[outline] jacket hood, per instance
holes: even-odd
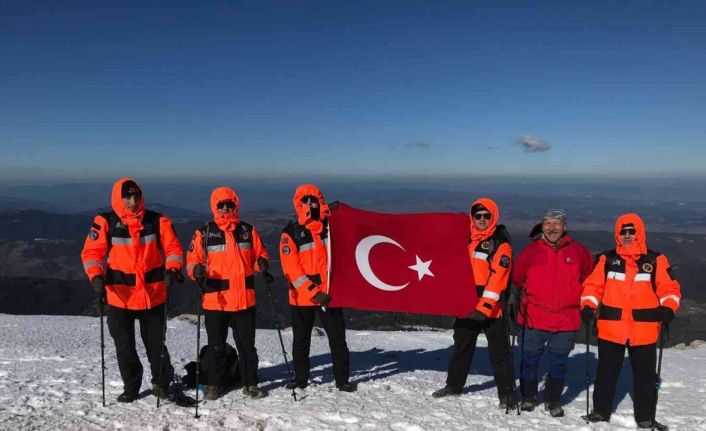
[[[304,185],[300,185],[296,190],[293,199],[293,203],[297,216],[298,223],[304,226],[309,222],[312,222],[310,209],[308,205],[302,204],[301,200],[306,196],[313,196],[318,199],[320,206],[320,220],[322,220],[329,215],[329,210],[323,195],[317,186],[310,184],[306,184]]]
[[[646,235],[644,224],[640,216],[635,213],[629,213],[619,216],[615,225],[614,231],[616,243],[616,251],[620,256],[638,255],[647,254]],[[628,247],[623,247],[621,244],[619,232],[624,225],[631,225],[635,227],[636,233],[634,242]]]
[[[470,225],[471,239],[474,241],[481,240],[490,237],[495,232],[499,218],[499,210],[497,204],[489,198],[484,197],[477,199],[471,206],[471,210],[475,205],[479,204],[486,208],[491,213],[491,218],[487,228],[485,230],[481,230],[476,227],[474,222],[471,219]],[[472,215],[469,209],[469,215],[472,219]]]
[[[211,192],[210,203],[211,209],[214,217],[214,221],[218,226],[221,229],[225,231],[233,231],[239,220],[239,199],[235,191],[228,187],[223,186],[215,189]],[[222,201],[226,201],[231,200],[235,202],[235,208],[233,212],[229,214],[223,215],[220,214],[217,208],[217,204]]]
[[[111,205],[113,210],[124,224],[129,226],[140,225],[145,206],[144,194],[142,192],[142,188],[137,181],[128,177],[117,180],[113,185],[111,197]],[[141,195],[140,203],[137,211],[135,212],[129,210],[124,206],[122,198],[122,186],[126,181],[131,181],[136,184],[140,191]]]

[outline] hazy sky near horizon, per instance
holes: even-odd
[[[294,175],[429,176],[473,174],[492,176],[703,176],[706,150],[706,6],[704,2],[537,2],[409,1],[75,2],[5,2],[0,13],[0,148],[0,181],[54,179],[113,178],[126,175],[155,178],[240,176],[271,177]]]

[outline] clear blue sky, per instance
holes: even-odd
[[[180,178],[229,176],[354,175],[373,177],[465,175],[506,176],[639,176],[644,175],[705,176],[706,148],[706,4],[702,2],[482,2],[376,1],[130,2],[3,2],[0,18],[0,182],[46,178],[70,179],[111,178],[128,174],[141,178]],[[546,151],[529,152],[517,139],[530,134]]]

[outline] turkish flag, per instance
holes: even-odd
[[[358,309],[465,317],[474,309],[478,300],[468,251],[469,221],[468,215],[447,213],[389,214],[359,210],[339,202],[337,209],[332,211],[329,217],[331,258],[329,289],[332,307],[346,307]]]

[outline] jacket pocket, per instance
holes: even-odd
[[[632,312],[633,320],[637,322],[656,322],[660,321],[660,313],[658,308],[650,308],[648,309],[634,309]]]
[[[601,304],[598,314],[598,319],[601,320],[616,321],[621,320],[622,314],[622,308],[613,307],[605,305],[606,304]]]

